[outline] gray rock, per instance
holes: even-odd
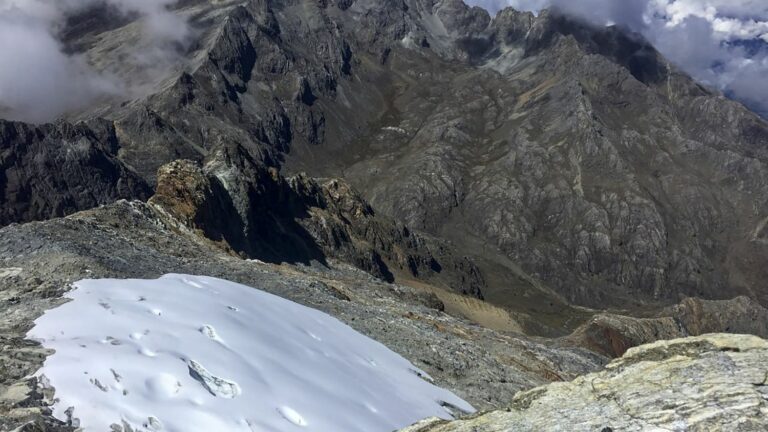
[[[24,222],[62,216],[124,198],[148,198],[151,192],[148,186],[139,176],[120,161],[116,155],[118,145],[114,130],[108,121],[98,120],[74,125],[64,122],[39,126],[32,126],[16,122],[0,121],[0,226],[15,222]]]
[[[405,429],[401,432],[488,432],[557,430],[580,431],[641,431],[664,430],[704,431],[719,430],[762,431],[768,427],[768,404],[766,396],[768,381],[768,342],[755,336],[712,334],[703,336],[660,342],[631,349],[621,358],[610,363],[604,371],[586,375],[568,383],[556,383],[517,394],[508,410],[492,411],[452,422],[431,419]]]

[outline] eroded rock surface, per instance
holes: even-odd
[[[103,120],[95,120],[88,123],[71,124],[64,122],[39,126],[33,126],[17,122],[0,121],[0,226],[15,222],[24,222],[68,215],[78,211],[110,203],[123,198],[147,199],[151,194],[151,190],[143,179],[119,160],[117,139],[111,123]]]
[[[603,371],[586,375],[568,383],[556,383],[517,394],[508,410],[492,411],[452,422],[429,420],[403,430],[403,432],[485,432],[557,430],[578,431],[640,431],[663,430],[708,431],[720,430],[763,431],[768,427],[768,342],[755,336],[716,334],[659,342],[630,349],[623,357],[612,362]]]

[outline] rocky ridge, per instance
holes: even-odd
[[[491,330],[443,312],[445,306],[432,291],[387,283],[347,264],[330,258],[325,265],[271,264],[235,256],[172,217],[157,205],[139,202],[120,201],[114,204],[49,221],[10,225],[0,229],[0,347],[0,430],[71,430],[52,418],[47,407],[56,393],[29,378],[41,365],[48,353],[35,342],[24,338],[38,315],[62,302],[61,295],[72,282],[85,278],[153,278],[169,273],[205,274],[247,284],[328,313],[387,346],[430,374],[438,385],[450,389],[477,407],[493,408],[503,406],[517,391],[555,380],[570,379],[597,368],[607,361],[603,356],[556,342]]]
[[[336,179],[320,181],[300,175],[284,179],[275,169],[270,169],[248,159],[247,155],[227,149],[211,157],[203,168],[190,161],[177,161],[160,168],[157,183],[157,192],[148,203],[161,209],[190,229],[197,230],[206,238],[219,243],[226,249],[247,258],[276,263],[284,262],[309,264],[313,261],[324,263],[331,257],[344,261],[388,282],[394,282],[396,274],[418,279],[481,299],[484,282],[474,263],[465,257],[458,256],[449,245],[430,236],[412,231],[388,218],[377,215],[371,207],[343,181]]]

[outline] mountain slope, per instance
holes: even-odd
[[[303,0],[210,2],[190,0],[178,3],[176,12],[188,18],[196,40],[178,48],[179,63],[152,82],[148,96],[105,104],[76,115],[77,120],[104,116],[114,129],[114,152],[121,165],[155,187],[157,168],[180,158],[207,164],[225,152],[242,156],[221,163],[220,171],[236,170],[240,158],[261,166],[255,172],[282,170],[286,175],[306,171],[313,177],[342,177],[383,216],[446,241],[477,265],[485,299],[535,317],[542,323],[525,330],[546,334],[567,334],[592,312],[570,306],[620,307],[627,313],[674,304],[683,298],[728,299],[742,295],[768,305],[766,222],[768,214],[767,124],[740,105],[702,87],[670,65],[646,42],[617,28],[595,28],[554,13],[530,14],[507,9],[492,19],[483,9],[468,7],[458,0],[371,0],[312,2]],[[93,60],[96,66],[132,80],[142,77],[134,66],[117,60],[136,39],[136,21],[106,14],[100,27],[75,26],[65,33],[67,46]],[[52,216],[98,205],[101,200],[85,200],[65,212],[47,209],[34,216],[16,215],[15,222]],[[246,221],[259,198],[246,195],[238,197]],[[110,188],[115,179],[96,179],[92,188]],[[447,285],[457,287],[467,282],[446,274]],[[272,253],[272,261],[291,261],[292,256]],[[277,230],[275,235],[287,241],[294,233]],[[143,190],[119,195],[145,199]],[[45,178],[44,173],[33,173],[32,180]]]
[[[304,152],[291,153],[298,166],[311,172],[326,169],[341,171],[379,210],[464,245],[477,238],[499,249],[529,273],[574,302],[589,305],[675,301],[680,295],[725,298],[741,293],[766,302],[763,278],[767,253],[761,227],[766,214],[766,124],[744,108],[698,86],[666,63],[652,48],[614,29],[596,30],[547,13],[535,18],[509,10],[502,12],[476,40],[489,45],[464,68],[450,64],[427,48],[394,48],[381,72],[395,79],[389,101],[391,108],[374,123],[368,135],[333,152],[338,143],[327,146],[331,168],[304,160]],[[439,18],[443,2],[432,9]],[[504,302],[504,290],[493,300]]]
[[[688,295],[719,299],[747,295],[766,305],[764,221],[768,212],[765,193],[767,124],[739,105],[698,85],[674,68],[647,43],[616,28],[596,29],[549,12],[537,17],[507,9],[492,20],[485,12],[454,0],[439,1],[373,2],[363,0],[349,3],[253,2],[231,8],[205,42],[206,56],[196,55],[192,70],[155,95],[111,112],[121,136],[121,157],[152,182],[157,167],[179,156],[202,160],[218,145],[239,145],[268,166],[284,165],[289,172],[306,171],[317,177],[342,175],[382,212],[411,226],[448,239],[480,256],[492,286],[488,298],[507,306],[552,289],[567,300],[581,305],[668,304]],[[535,282],[504,283],[509,279]]]

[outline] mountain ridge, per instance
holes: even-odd
[[[768,125],[743,107],[701,87],[669,64],[646,42],[615,27],[598,29],[548,10],[536,16],[506,8],[492,18],[484,9],[468,7],[460,0],[320,3],[255,1],[212,4],[194,0],[177,5],[201,37],[188,49],[190,69],[167,82],[159,92],[97,112],[112,119],[118,161],[154,187],[158,168],[176,159],[209,160],[221,147],[239,147],[255,161],[294,174],[305,171],[312,177],[343,177],[382,214],[471,251],[492,286],[486,290],[491,301],[510,308],[531,296],[584,306],[669,305],[690,296],[719,300],[744,295],[766,305],[762,261],[768,252],[762,236],[768,199],[765,195]],[[124,39],[119,20],[100,40],[81,45],[88,56]],[[694,127],[700,117],[708,118],[709,128]],[[75,47],[76,31],[68,40]]]
[[[204,273],[246,283],[328,313],[395,350],[463,398],[485,410],[503,408],[519,391],[597,371],[608,361],[652,341],[717,332],[746,332],[765,337],[768,297],[768,124],[738,103],[700,85],[674,67],[647,42],[616,27],[598,28],[549,10],[535,15],[506,8],[493,17],[458,0],[264,0],[230,1],[183,0],[171,9],[186,20],[194,38],[173,48],[173,54],[152,73],[127,60],[132,46],[141,46],[140,17],[97,8],[72,17],[62,36],[68,51],[86,57],[98,71],[111,71],[139,93],[106,99],[64,121],[38,126],[0,121],[0,304],[3,372],[0,376],[0,427],[69,428],[49,416],[53,391],[27,379],[48,355],[37,343],[24,340],[24,332],[42,312],[57,305],[69,282],[94,277],[153,278],[165,273]]]

